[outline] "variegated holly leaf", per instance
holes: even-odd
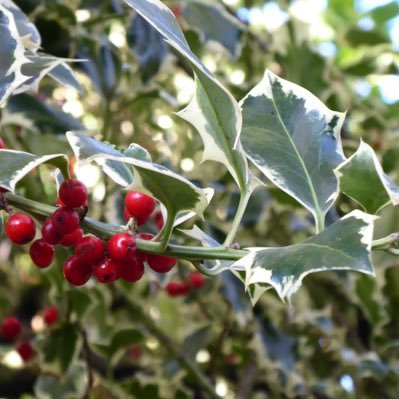
[[[36,27],[22,11],[13,1],[9,0],[2,0],[1,2],[3,7],[7,8],[13,15],[16,26],[20,37],[24,46],[24,48],[34,52],[38,50],[41,44],[41,38],[39,33]]]
[[[374,150],[367,144],[362,141],[357,151],[336,169],[336,173],[339,179],[340,187],[341,191],[361,205],[368,212],[374,214],[378,212],[388,204],[399,205],[399,187],[385,174]]]
[[[351,270],[374,275],[374,269],[370,256],[375,216],[356,210],[327,227],[324,231],[300,243],[285,247],[273,248],[249,248],[249,254],[233,264],[232,267],[239,266],[246,268],[246,285],[250,288],[252,284],[268,284],[274,287],[281,299],[290,301],[291,296],[298,290],[301,285],[303,278],[312,273],[331,270]]]
[[[78,91],[79,93],[83,93],[83,89],[76,77],[75,73],[72,69],[68,64],[64,62],[56,66],[48,72],[48,75],[61,85],[71,87]]]
[[[25,152],[13,150],[0,150],[0,163],[2,166],[0,169],[0,186],[12,192],[13,192],[18,181],[20,180],[31,171],[42,163],[52,164],[62,170],[66,175],[68,167],[68,159],[66,155],[62,154],[57,154],[42,156],[38,156]]]
[[[0,3],[0,107],[4,104],[7,98],[12,94],[15,89],[25,82],[29,78],[22,73],[22,66],[29,62],[25,55],[25,49],[21,38],[20,38],[13,14],[1,1]]]
[[[241,112],[236,101],[228,91],[211,73],[194,54],[189,47],[177,21],[171,11],[160,0],[124,0],[131,6],[161,34],[168,44],[175,48],[191,64],[196,76],[196,93],[187,108],[181,111],[178,115],[189,122],[198,130],[204,143],[204,149],[203,160],[211,160],[223,163],[232,175],[242,191],[245,191],[247,182],[250,178],[246,159],[239,140],[242,122]]]
[[[322,230],[326,213],[330,209],[338,194],[338,182],[334,170],[344,159],[340,136],[340,131],[344,118],[344,114],[329,110],[322,102],[304,88],[280,78],[267,70],[263,79],[241,102],[243,115],[243,127],[241,138],[243,147],[248,157],[259,170],[275,184],[293,197],[313,213],[318,230]]]
[[[90,137],[72,132],[67,132],[67,138],[74,152],[77,159],[81,162],[97,162],[115,182],[127,188],[136,190],[147,194],[159,200],[166,208],[169,215],[174,218],[181,213],[185,211],[193,211],[201,217],[204,210],[208,205],[207,193],[213,189],[200,189],[186,179],[164,167],[157,164],[126,156],[112,148],[111,146],[100,142]],[[134,176],[130,180],[126,179],[126,170],[131,167],[134,171]]]

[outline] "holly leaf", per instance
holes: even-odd
[[[2,0],[2,5],[8,9],[13,15],[14,20],[20,37],[25,48],[30,50],[34,52],[38,50],[41,44],[41,38],[39,33],[36,27],[15,3],[10,0]]]
[[[50,164],[62,170],[64,175],[67,175],[68,163],[68,159],[66,155],[62,154],[57,154],[41,156],[38,156],[25,152],[13,150],[4,150],[0,150],[0,163],[2,166],[0,169],[0,186],[12,192],[14,192],[17,182],[39,165],[45,163]]]
[[[377,217],[355,210],[330,226],[320,233],[300,243],[285,247],[275,248],[248,248],[250,253],[232,265],[246,268],[246,286],[250,287],[254,284],[268,284],[274,287],[281,299],[290,301],[292,295],[298,290],[301,285],[303,278],[312,273],[330,270],[351,270],[374,275],[374,269],[370,256],[373,233],[373,222]]]
[[[184,8],[182,14],[188,24],[203,34],[205,40],[211,40],[216,41],[223,45],[233,56],[237,56],[240,38],[243,28],[242,24],[234,16],[227,12],[225,8],[218,3],[201,0],[192,0]]]
[[[388,204],[399,205],[399,187],[384,173],[381,165],[373,149],[367,144],[362,141],[357,151],[336,169],[336,174],[339,180],[341,191],[361,205],[367,213],[375,214]]]
[[[248,165],[239,140],[242,122],[241,112],[235,99],[229,92],[212,74],[192,52],[172,12],[159,0],[125,0],[125,2],[133,8],[161,34],[167,43],[173,47],[191,64],[196,76],[196,93],[187,108],[177,114],[193,125],[198,131],[204,143],[204,149],[203,160],[211,160],[223,163],[232,175],[242,191],[245,191],[249,177]]]
[[[83,89],[80,84],[76,77],[75,73],[72,69],[68,64],[64,62],[56,66],[48,72],[48,75],[61,85],[74,88],[80,93],[83,94]]]
[[[344,160],[342,147],[339,133],[344,119],[344,114],[329,110],[322,102],[304,88],[280,78],[267,70],[262,81],[248,93],[241,103],[243,115],[243,127],[241,138],[243,147],[248,157],[259,170],[275,184],[294,198],[312,212],[319,230],[323,228],[325,216],[338,195],[338,180],[333,170]]]
[[[75,129],[83,129],[83,125],[77,120],[70,115],[49,104],[43,102],[31,95],[24,93],[11,97],[3,111],[2,118],[2,126],[9,124],[21,126],[35,132],[61,134],[65,135],[65,131]]]
[[[14,91],[18,87],[29,78],[22,73],[22,66],[29,62],[25,55],[25,48],[19,34],[13,13],[9,9],[3,1],[0,4],[0,85],[0,107],[4,104],[7,99]]]
[[[160,165],[130,156],[125,156],[108,145],[86,136],[72,132],[67,132],[67,138],[74,152],[76,157],[79,161],[89,163],[94,161],[106,168],[108,174],[118,185],[122,181],[124,187],[145,193],[159,200],[166,208],[168,212],[174,217],[185,211],[193,211],[201,217],[204,210],[208,205],[207,193],[213,189],[200,189],[181,176]],[[120,170],[127,167],[131,167],[134,171],[134,177],[129,182],[125,182],[121,179]],[[109,161],[113,161],[111,165]]]

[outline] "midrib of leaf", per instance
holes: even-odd
[[[324,229],[324,221],[323,212],[321,212],[320,206],[317,197],[312,181],[308,172],[305,164],[295,144],[281,117],[279,110],[272,96],[271,100],[274,107],[276,111],[277,116],[283,129],[299,160],[305,174],[306,178],[315,206],[315,215],[314,213],[316,228],[316,234],[320,232]],[[271,86],[272,88],[272,82],[270,82]]]
[[[239,165],[237,163],[233,150],[230,146],[229,142],[225,134],[223,134],[222,139],[224,143],[226,148],[230,151],[228,153],[228,157],[235,170],[237,174],[238,182],[241,194],[246,191],[246,184],[240,171]],[[214,107],[210,97],[207,90],[206,85],[203,84],[199,73],[197,73],[198,78],[201,82],[201,84],[207,96],[209,103],[213,105],[211,108],[220,129],[223,133],[225,131],[222,125],[220,115],[217,109]],[[196,69],[194,64],[192,64],[195,70]]]

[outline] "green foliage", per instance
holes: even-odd
[[[355,7],[355,1],[331,0],[320,16],[307,16],[290,1],[238,0],[233,7],[222,1],[126,0],[122,2],[0,0],[0,76],[1,136],[7,149],[0,151],[0,186],[12,192],[0,194],[0,233],[12,209],[32,214],[39,225],[54,211],[59,182],[74,172],[90,189],[89,214],[80,225],[87,232],[105,239],[128,228],[123,220],[123,199],[127,189],[141,190],[157,199],[165,224],[160,232],[153,217],[138,231],[156,233],[155,242],[137,239],[137,247],[144,252],[179,257],[178,266],[165,275],[148,270],[139,282],[102,285],[92,279],[83,288],[70,287],[62,277],[62,265],[74,248],[59,248],[52,268],[42,271],[33,266],[26,247],[15,247],[2,234],[0,245],[0,320],[13,313],[23,320],[22,339],[31,341],[37,354],[26,365],[19,362],[12,342],[0,341],[0,396],[27,398],[220,398],[396,398],[398,381],[397,350],[399,273],[394,256],[398,255],[397,172],[399,161],[397,103],[389,104],[380,88],[385,78],[398,76],[399,59],[391,41],[389,28],[399,9],[395,0],[365,13]],[[195,269],[209,276],[202,287],[190,287],[186,296],[168,297],[166,288],[170,281],[188,282]],[[267,16],[269,4],[287,13],[279,28],[256,21],[255,15]],[[61,319],[53,326],[43,325],[42,309],[51,304],[58,307]]]

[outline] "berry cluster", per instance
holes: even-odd
[[[194,289],[199,289],[203,287],[205,283],[205,279],[204,275],[198,272],[192,271],[187,277],[185,281],[180,281],[174,280],[169,282],[166,286],[166,291],[169,296],[173,297],[180,296],[184,296]]]
[[[154,236],[149,233],[144,233],[132,234],[127,232],[114,234],[107,243],[95,236],[90,235],[84,237],[79,221],[86,215],[88,204],[88,194],[85,185],[78,180],[68,179],[61,184],[58,192],[57,209],[44,223],[41,230],[42,238],[35,240],[30,247],[29,253],[34,264],[40,268],[47,268],[52,262],[55,255],[55,245],[59,244],[65,247],[74,247],[74,254],[67,259],[63,267],[63,273],[66,280],[74,286],[84,285],[94,274],[101,283],[112,282],[120,278],[128,282],[138,281],[144,275],[144,263],[146,262],[150,268],[159,273],[165,273],[171,270],[178,261],[174,258],[162,255],[140,253],[136,247],[136,236],[144,240],[152,240]],[[156,204],[155,199],[137,191],[129,191],[125,198],[124,216],[129,222],[133,217],[136,225],[141,225],[147,222],[154,211]],[[23,245],[32,241],[36,234],[36,227],[32,218],[25,214],[19,213],[11,216],[6,223],[6,234],[13,243]],[[158,212],[155,216],[155,223],[159,226],[163,225],[162,215]]]
[[[8,341],[13,341],[17,339],[20,335],[27,335],[23,331],[22,323],[21,323],[20,319],[14,316],[6,316],[3,320],[0,326],[0,333],[2,338]],[[16,351],[17,351],[24,362],[28,362],[34,355],[35,351],[31,343],[26,339],[22,339],[15,347]],[[58,308],[54,306],[50,306],[43,311],[43,319],[45,324],[49,327],[57,323],[59,317],[59,313]]]

